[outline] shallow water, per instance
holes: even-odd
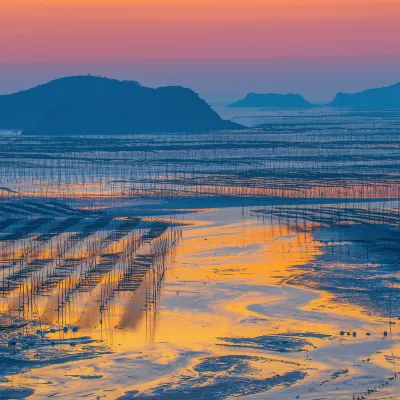
[[[351,399],[353,394],[371,399],[396,398],[400,392],[398,379],[388,379],[400,371],[399,334],[400,313],[398,268],[400,253],[398,112],[356,112],[320,109],[299,111],[248,110],[238,118],[256,117],[265,127],[244,133],[234,132],[192,135],[145,135],[117,138],[26,138],[13,134],[1,135],[0,236],[0,377],[0,398],[99,398],[222,399],[240,396],[264,399]]]
[[[76,398],[81,396],[107,398],[226,398],[230,396],[260,394],[261,398],[293,398],[301,393],[301,398],[315,398],[316,393],[323,393],[326,398],[349,398],[352,392],[360,393],[386,379],[396,369],[385,357],[396,359],[398,334],[397,325],[389,325],[389,319],[365,314],[357,304],[338,305],[329,293],[281,283],[298,276],[300,269],[308,270],[324,253],[324,244],[314,238],[312,232],[300,232],[293,226],[262,220],[252,215],[251,209],[232,208],[185,215],[182,239],[166,260],[166,274],[154,308],[146,307],[146,284],[133,295],[128,293],[115,297],[106,310],[99,310],[98,297],[94,296],[75,326],[80,326],[78,332],[64,331],[46,334],[51,349],[69,352],[71,358],[67,363],[50,357],[48,365],[13,376],[7,387],[21,387],[35,389],[34,397]],[[86,304],[85,299],[77,299],[74,310],[70,310],[68,323],[82,313],[81,304]],[[340,335],[340,330],[357,332],[357,336]],[[388,338],[383,338],[383,332],[392,329]],[[391,383],[389,391],[397,387]],[[70,343],[75,343],[71,352]],[[82,337],[91,338],[85,342]]]

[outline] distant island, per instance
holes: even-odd
[[[360,92],[352,94],[343,93],[339,92],[329,106],[333,107],[350,108],[400,108],[400,82],[391,86],[380,88],[370,89]]]
[[[250,93],[243,99],[228,105],[228,107],[255,107],[278,108],[310,108],[314,106],[306,100],[299,94],[280,94],[270,93],[264,94]]]
[[[156,89],[145,87],[134,81],[126,81],[90,76],[73,76],[58,79],[36,87],[13,94],[0,96],[0,129],[15,129],[22,130],[23,134],[34,135],[109,134],[193,132],[244,129],[244,127],[236,123],[224,120],[203,100],[192,90],[178,86],[174,87],[161,87]]]

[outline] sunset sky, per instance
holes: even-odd
[[[400,63],[400,0],[126,0],[0,0],[0,92],[4,93],[62,75],[89,72],[124,78],[141,80],[145,85],[184,84],[205,93],[240,94],[249,91],[295,91],[302,88],[305,79],[332,79],[326,87],[310,82],[308,95],[321,100],[332,95],[334,82],[339,90],[357,90],[365,86],[390,84],[400,79],[399,67]],[[249,79],[248,88],[243,80]]]

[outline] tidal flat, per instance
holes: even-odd
[[[120,137],[28,137],[15,132],[0,133],[0,313],[0,398],[223,399],[238,397],[266,399],[351,399],[353,395],[373,399],[396,399],[400,394],[399,290],[400,222],[399,214],[400,114],[395,110],[360,111],[317,109],[296,111],[236,110],[235,121],[258,126],[247,131],[200,134],[136,135]]]

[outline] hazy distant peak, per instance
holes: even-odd
[[[312,104],[307,101],[299,94],[292,93],[286,94],[267,93],[263,94],[254,93],[250,93],[245,96],[245,98],[229,105],[229,107],[251,107],[292,108],[305,108],[312,107]]]
[[[385,87],[369,89],[357,93],[351,94],[340,92],[337,93],[333,101],[329,105],[333,107],[365,108],[378,108],[383,107],[396,108],[400,108],[400,82],[393,85]]]

